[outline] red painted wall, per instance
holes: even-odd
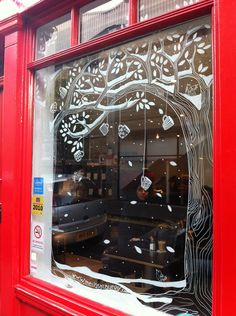
[[[2,126],[2,111],[3,93],[3,86],[0,86],[0,134],[1,136]],[[0,180],[0,209],[2,206],[1,204],[2,200],[2,181]],[[1,158],[2,148],[2,138],[0,138],[0,156]],[[2,258],[1,243],[0,246],[0,262],[2,262]],[[2,179],[2,175],[1,162],[0,164],[0,178],[1,180]],[[1,223],[0,226],[0,240],[2,239],[1,230]],[[2,291],[1,287],[0,290],[0,297],[1,297]],[[1,309],[1,299],[0,300],[0,311]],[[0,282],[1,284],[1,280],[0,278]]]
[[[2,123],[2,155],[1,159],[2,169],[2,178],[4,179],[2,183],[2,213],[1,236],[0,244],[1,252],[1,294],[3,315],[18,315],[18,304],[15,299],[14,294],[14,284],[18,283],[19,279],[19,232],[20,228],[19,223],[21,214],[19,206],[20,196],[20,185],[21,177],[20,173],[21,165],[20,161],[21,133],[21,107],[19,106],[21,98],[21,91],[18,87],[22,77],[22,64],[16,56],[20,53],[18,43],[22,41],[22,32],[13,32],[12,34],[5,37],[5,62],[4,91],[2,113],[3,118]],[[6,303],[8,305],[7,310],[4,311]]]

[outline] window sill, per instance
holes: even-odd
[[[16,285],[15,290],[17,298],[22,302],[40,310],[47,313],[54,315],[72,316],[77,315],[106,316],[127,316],[127,314],[115,310],[107,306],[103,306],[103,305],[90,300],[84,297],[80,297],[65,290],[57,287],[53,285],[30,276],[25,276],[27,277],[22,278],[20,283]]]

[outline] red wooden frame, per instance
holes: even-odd
[[[135,24],[138,20],[138,0],[130,0],[129,5],[129,25],[131,25]]]
[[[5,19],[4,22],[1,22],[0,20],[0,34],[3,35],[11,33],[20,28],[23,26],[23,22],[22,17],[20,14],[17,14]]]
[[[213,0],[206,0],[195,4],[191,6],[184,7],[178,10],[167,13],[155,18],[147,20],[142,22],[136,23],[127,28],[122,29],[106,35],[91,40],[85,43],[79,45],[43,58],[28,63],[28,69],[34,70],[49,66],[49,65],[64,61],[69,60],[76,57],[80,57],[89,53],[90,54],[109,46],[141,36],[155,31],[155,30],[167,27],[167,26],[176,24],[195,18],[199,17],[210,12],[213,4]]]
[[[234,13],[236,9],[236,3],[233,1],[229,7],[226,1],[216,1],[213,12],[214,40],[214,106],[214,136],[213,140],[214,166],[214,195],[213,238],[214,242],[213,247],[213,307],[214,315],[234,315],[236,310],[236,297],[235,292],[236,276],[234,272],[235,268],[235,252],[233,248],[236,242],[235,231],[236,216],[234,200],[230,202],[229,197],[235,196],[236,180],[236,175],[234,166],[236,154],[235,130],[234,126],[228,123],[236,116],[236,109],[234,105],[236,101],[235,89],[236,79],[235,73],[236,63],[235,57],[236,51],[236,41],[235,37],[236,21],[234,17]]]
[[[2,162],[4,182],[2,186],[3,208],[3,219],[0,230],[1,268],[0,280],[1,284],[1,295],[4,306],[4,315],[21,315],[21,302],[31,305],[46,313],[54,315],[122,315],[122,313],[73,294],[52,285],[29,276],[29,246],[31,181],[33,106],[32,102],[33,88],[33,71],[42,67],[94,52],[108,46],[114,45],[165,27],[207,14],[212,12],[214,53],[214,125],[213,130],[214,158],[214,228],[213,293],[213,315],[233,315],[236,308],[235,289],[236,279],[232,246],[235,239],[235,230],[236,214],[234,208],[234,200],[230,204],[226,199],[230,196],[234,196],[236,185],[236,175],[234,169],[236,147],[233,138],[234,132],[234,124],[230,124],[236,115],[236,96],[232,92],[236,83],[236,77],[231,69],[235,69],[236,44],[233,32],[236,28],[236,20],[233,15],[236,10],[236,3],[232,2],[229,7],[227,0],[218,1],[208,0],[203,0],[198,3],[137,24],[134,11],[137,5],[137,0],[131,0],[130,22],[131,26],[83,44],[77,45],[78,34],[76,28],[72,29],[71,49],[34,61],[33,55],[34,41],[34,28],[68,12],[72,6],[72,20],[75,26],[79,23],[76,13],[78,1],[55,2],[51,0],[41,2],[25,12],[23,16],[26,21],[23,29],[22,15],[16,15],[0,23],[0,35],[5,36],[5,58],[4,97],[3,116],[10,119],[3,121],[3,155]],[[90,1],[81,1],[78,3],[84,5]],[[0,86],[4,79],[0,78]],[[15,296],[20,300],[16,301]]]
[[[23,141],[21,123],[19,119],[22,114],[22,104],[23,91],[18,88],[22,85],[23,69],[24,60],[16,59],[17,54],[23,55],[23,45],[17,45],[18,42],[23,43],[23,33],[20,31],[17,31],[5,36],[5,58],[4,89],[2,115],[3,119],[2,124],[2,151],[2,157],[1,161],[2,165],[2,196],[2,213],[1,236],[1,266],[5,270],[1,269],[1,298],[3,302],[9,302],[8,315],[17,315],[17,305],[14,298],[13,284],[18,282],[20,277],[18,269],[15,268],[15,259],[18,264],[20,257],[19,246],[20,214],[14,214],[14,210],[15,206],[20,204],[21,199],[20,192],[20,183],[22,176],[22,166],[15,158],[18,153],[19,157],[22,153],[22,145]],[[15,189],[17,193],[13,195],[13,183],[15,183]],[[5,238],[2,237],[7,235],[7,243]],[[18,100],[18,105],[16,108],[16,100]],[[7,256],[3,255],[7,250]],[[7,120],[6,117],[12,118]]]
[[[74,6],[71,11],[71,46],[74,46],[78,44],[79,26],[79,17],[78,10],[79,12],[78,6]]]

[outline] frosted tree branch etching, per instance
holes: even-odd
[[[167,31],[164,37],[153,37],[151,41],[139,40],[137,44],[121,46],[118,51],[114,49],[99,57],[86,58],[82,61],[76,62],[68,69],[60,71],[66,73],[66,82],[58,87],[59,98],[58,102],[53,104],[52,108],[55,114],[55,118],[51,124],[55,131],[59,130],[66,143],[72,147],[73,153],[78,145],[75,141],[81,142],[81,139],[86,137],[105,120],[109,113],[134,108],[135,111],[148,110],[156,104],[146,96],[155,96],[166,101],[171,106],[175,106],[171,102],[178,96],[185,99],[187,104],[193,109],[200,109],[203,101],[201,93],[208,90],[211,83],[205,79],[209,70],[207,65],[202,62],[197,64],[200,54],[204,57],[210,48],[209,40],[207,36],[209,25],[202,25],[184,32],[175,32],[170,35]],[[90,109],[99,113],[93,123],[88,113]],[[81,144],[79,150],[83,149]]]
[[[107,127],[109,115],[116,112],[122,115],[122,124],[115,122],[117,126],[130,127],[126,133],[134,134],[127,118],[132,115],[132,124],[136,119],[140,121],[148,112],[149,118],[156,113],[158,117],[153,123],[152,127],[155,133],[155,124],[159,124],[156,131],[162,131],[165,138],[167,128],[172,128],[177,121],[175,128],[169,135],[174,135],[176,130],[181,131],[184,141],[188,165],[188,204],[186,208],[186,230],[192,230],[196,236],[200,234],[205,216],[203,212],[210,212],[210,207],[206,201],[210,197],[204,188],[204,166],[203,161],[198,157],[203,157],[211,163],[211,123],[208,116],[211,110],[212,88],[211,47],[211,36],[209,30],[209,25],[192,22],[185,26],[179,26],[173,31],[167,30],[127,43],[92,56],[85,57],[59,69],[52,78],[47,78],[46,82],[36,77],[36,97],[47,93],[40,101],[42,106],[46,107],[50,112],[51,122],[51,131],[55,134],[55,139],[59,138],[65,142],[65,148],[70,151],[76,162],[80,162],[85,156],[85,145],[89,136],[101,132],[101,137],[106,136],[109,131]],[[187,284],[183,291],[194,292],[207,310],[207,302],[199,281],[202,275],[197,274],[199,255],[206,257],[210,254],[209,248],[201,250],[194,246],[194,241],[186,238],[186,265],[185,269]],[[113,129],[120,138],[121,143],[126,136],[125,132],[119,133],[119,128],[115,129],[115,123]],[[170,118],[168,125],[161,125],[167,111]],[[210,245],[209,229],[206,233]]]

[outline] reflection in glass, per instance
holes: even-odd
[[[71,26],[70,19],[70,14],[66,14],[66,15],[56,19],[38,28],[36,32],[36,59],[42,58],[70,47],[70,30]]]
[[[155,17],[168,12],[199,2],[201,0],[158,0],[160,1],[152,0],[139,0],[139,7],[140,21]]]
[[[85,6],[80,9],[80,28],[81,32],[80,37],[80,41],[84,42],[90,39],[92,39],[120,29],[126,27],[128,23],[128,0],[101,0],[97,0],[88,5]]]
[[[112,300],[114,289],[117,297],[125,303],[124,294],[129,295],[136,302],[127,307],[127,312],[134,314],[146,305],[175,314],[179,312],[211,315],[211,217],[212,207],[211,108],[212,92],[211,37],[209,18],[205,17],[122,45],[63,65],[53,66],[37,71],[35,79],[35,113],[33,177],[41,177],[45,182],[43,213],[41,217],[32,216],[32,226],[41,224],[48,235],[43,252],[38,252],[37,271],[31,268],[31,274],[46,279],[45,263],[56,279],[57,284],[75,292],[86,288],[94,291],[101,290]],[[37,250],[32,229],[31,251]],[[95,298],[102,303],[103,295],[98,291]],[[33,201],[39,198],[33,186]],[[51,244],[53,250],[51,263]]]

